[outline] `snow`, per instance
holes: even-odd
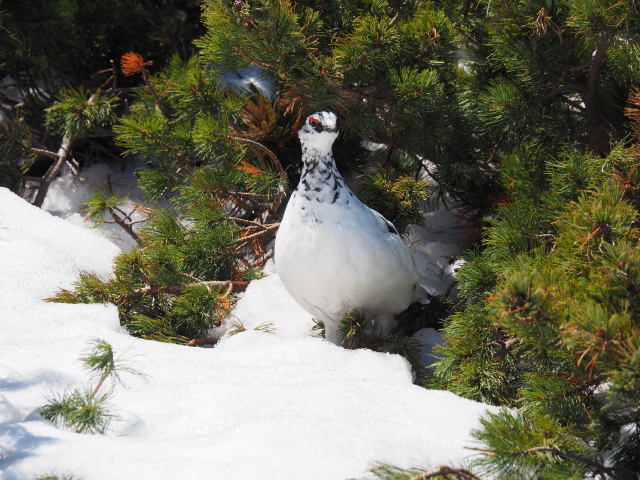
[[[417,268],[421,286],[431,296],[447,296],[455,300],[456,294],[456,281],[455,273],[465,261],[458,258],[465,250],[474,244],[478,237],[479,229],[472,216],[460,209],[446,204],[451,202],[450,198],[439,201],[434,205],[426,209],[423,225],[411,225],[407,235],[406,242],[414,258]]]
[[[277,333],[278,337],[303,338],[308,337],[312,330],[314,323],[310,315],[288,295],[276,272],[274,262],[270,259],[265,266],[264,271],[268,276],[250,283],[242,298],[237,304],[231,315],[231,320],[238,320],[246,329],[253,329],[265,323],[277,325]]]
[[[108,275],[112,268],[112,260],[120,252],[119,248],[106,239],[99,237],[89,230],[72,224],[60,218],[54,217],[42,210],[29,204],[2,187],[0,195],[0,264],[3,268],[3,273],[0,277],[0,304],[6,313],[7,307],[24,310],[26,304],[31,304],[54,293],[56,288],[70,288],[81,270],[90,270],[101,275]],[[2,315],[2,320],[7,320],[6,316]]]
[[[439,356],[433,351],[434,347],[441,346],[445,344],[443,336],[439,331],[434,328],[423,328],[414,333],[412,336],[418,347],[419,363],[422,367],[429,367],[439,360]]]
[[[223,338],[215,348],[192,348],[132,338],[120,327],[115,305],[79,305],[47,303],[41,300],[62,287],[69,288],[81,270],[90,270],[107,277],[118,248],[104,237],[35,208],[5,189],[0,189],[0,261],[4,268],[0,284],[0,479],[16,480],[54,473],[95,480],[144,478],[167,479],[227,478],[338,479],[361,477],[377,462],[429,468],[442,463],[460,465],[469,454],[470,431],[479,425],[479,417],[492,407],[457,397],[450,392],[427,390],[412,384],[411,370],[403,357],[364,350],[347,350],[310,336],[311,319],[287,295],[271,266],[265,278],[252,282],[233,313],[249,330]],[[116,387],[109,403],[117,418],[105,435],[78,434],[56,427],[40,418],[36,411],[50,393],[89,385],[90,377],[78,360],[94,338],[104,339],[131,365],[144,373],[145,377],[125,376],[126,388]],[[274,323],[274,335],[250,329],[266,321]]]
[[[128,163],[124,166],[101,164],[93,164],[81,171],[81,178],[74,177],[69,167],[64,167],[60,175],[52,181],[42,208],[52,214],[65,219],[72,223],[94,229],[96,233],[110,240],[125,252],[129,250],[137,243],[116,224],[101,224],[95,227],[92,222],[85,221],[84,215],[80,213],[86,201],[90,200],[95,192],[100,192],[107,196],[111,194],[122,197],[126,197],[127,201],[123,205],[123,210],[128,213],[134,209],[134,204],[146,204],[145,194],[137,186],[137,178],[134,171],[137,165]],[[139,221],[146,217],[137,211],[131,217],[131,221]]]
[[[233,72],[226,72],[219,76],[218,81],[220,85],[229,87],[238,93],[242,93],[251,94],[255,90],[267,99],[273,101],[276,99],[275,86],[275,82],[264,69],[255,65]]]

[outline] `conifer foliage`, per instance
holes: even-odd
[[[61,394],[53,394],[40,410],[40,416],[56,424],[72,429],[77,433],[104,433],[114,416],[106,405],[111,392],[103,392],[108,387],[107,382],[111,381],[112,390],[117,382],[121,382],[121,374],[125,373],[139,375],[141,374],[129,366],[125,365],[121,358],[116,358],[111,345],[102,339],[95,339],[92,343],[92,348],[81,360],[86,368],[96,375],[96,382],[93,387],[83,390],[76,388],[68,390]]]
[[[276,156],[261,144],[232,134],[233,117],[239,115],[245,99],[217,87],[215,72],[208,73],[195,58],[185,61],[175,58],[160,75],[152,76],[148,72],[149,62],[131,52],[123,58],[123,72],[140,75],[142,81],[137,100],[114,128],[117,142],[128,154],[135,155],[147,165],[138,172],[141,186],[150,198],[167,203],[156,209],[144,208],[145,222],[139,231],[134,230],[133,212],[124,210],[124,199],[98,193],[87,205],[87,214],[96,222],[116,222],[139,243],[139,248],[123,254],[116,261],[113,279],[104,281],[89,273],[82,274],[74,291],[62,291],[51,300],[69,302],[112,302],[119,306],[121,321],[132,334],[152,339],[184,343],[205,336],[209,328],[219,324],[231,307],[231,293],[246,288],[246,281],[253,277],[255,268],[266,260],[263,241],[272,239],[278,224],[272,221],[283,196],[284,174]],[[254,148],[255,155],[245,146]]]
[[[154,58],[157,65],[162,65],[174,54],[189,55],[193,50],[191,40],[200,33],[198,0],[114,0],[110,2],[80,2],[76,0],[23,0],[0,2],[0,125],[1,158],[0,163],[0,185],[8,187],[17,192],[31,193],[51,163],[62,142],[56,135],[52,135],[43,119],[45,109],[51,105],[63,88],[78,94],[112,86],[128,88],[133,84],[121,75],[114,75],[117,60],[125,51],[133,50]],[[108,133],[94,131],[75,146],[75,155],[78,159],[81,153],[92,158],[94,147],[102,149],[111,147]]]
[[[327,108],[338,113],[343,133],[336,148],[338,164],[345,161],[342,155],[353,156],[352,149],[346,148],[345,143],[353,146],[362,138],[386,145],[380,162],[410,175],[423,168],[423,159],[428,158],[441,168],[434,172],[443,188],[466,198],[476,195],[489,186],[491,177],[485,161],[474,146],[474,125],[462,98],[466,79],[463,71],[457,68],[455,53],[460,38],[452,19],[434,2],[380,1],[246,1],[230,2],[211,0],[206,2],[203,18],[208,32],[197,41],[204,59],[226,71],[251,63],[265,68],[277,78],[280,95],[275,108],[283,114],[291,132],[296,132],[307,113]]]
[[[617,148],[604,158],[568,149],[560,156],[546,158],[545,184],[534,201],[521,193],[536,188],[523,176],[510,185],[514,200],[497,211],[499,216],[488,228],[483,253],[472,255],[461,273],[461,288],[468,307],[451,318],[445,329],[448,345],[440,350],[445,356],[437,368],[433,383],[468,397],[517,409],[488,416],[476,437],[486,445],[478,464],[487,472],[502,478],[530,478],[528,472],[536,471],[535,478],[562,478],[591,476],[629,478],[639,471],[640,339],[638,297],[640,274],[638,211],[635,179],[640,163],[636,144]],[[535,211],[538,222],[515,221],[510,211]],[[510,157],[510,169],[522,168],[523,157]]]

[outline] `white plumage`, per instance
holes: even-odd
[[[290,198],[276,238],[275,249],[275,263],[282,282],[293,298],[316,319],[324,322],[326,339],[339,344],[341,340],[336,324],[347,312],[357,310],[366,312],[368,318],[376,318],[375,326],[378,334],[385,335],[393,326],[394,315],[402,311],[415,300],[418,281],[413,258],[391,223],[380,214],[364,205],[348,188],[337,170],[332,154],[332,145],[338,134],[336,115],[330,112],[319,112],[308,117],[299,133],[302,149],[303,169],[300,182]]]

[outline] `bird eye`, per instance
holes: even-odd
[[[309,125],[310,124],[316,123],[318,124],[322,123],[315,117],[310,117],[308,121]]]

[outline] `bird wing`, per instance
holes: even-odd
[[[377,223],[380,228],[381,232],[386,233],[394,233],[399,236],[400,236],[395,226],[380,213],[368,207],[366,207],[373,215]]]

